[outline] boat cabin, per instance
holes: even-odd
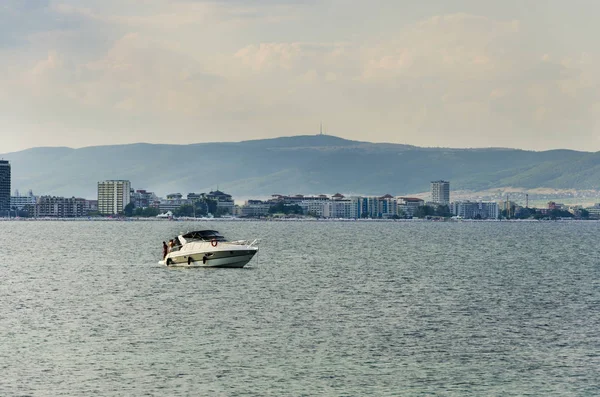
[[[210,230],[203,230],[197,231],[189,232],[181,236],[180,235],[180,240],[185,240],[181,243],[197,240],[195,241],[208,241],[206,242],[215,241],[222,242],[226,241],[225,237],[221,235],[218,231]]]

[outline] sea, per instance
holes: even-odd
[[[0,221],[0,396],[600,396],[600,222],[341,222],[207,221],[186,222],[100,221]],[[243,269],[185,269],[160,266],[162,243],[180,233],[199,229],[216,229],[230,239],[260,239],[260,253]]]

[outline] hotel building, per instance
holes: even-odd
[[[37,204],[30,206],[30,215],[36,218],[41,217],[57,217],[61,218],[72,217],[81,217],[87,215],[86,206],[86,200],[82,198],[77,198],[73,197],[71,198],[48,196],[42,196],[37,199]]]
[[[450,205],[450,183],[447,181],[440,180],[438,181],[431,181],[431,194],[432,202],[436,204],[443,205]]]
[[[98,210],[100,214],[107,215],[114,215],[122,213],[124,209],[130,202],[131,186],[130,181],[126,180],[105,180],[107,181],[98,182]]]
[[[30,205],[35,205],[37,202],[37,198],[30,189],[27,195],[21,195],[18,190],[17,190],[10,200],[10,205],[11,209],[16,210],[22,210],[25,206]]]
[[[451,211],[453,215],[466,219],[473,219],[477,218],[484,219],[495,219],[499,218],[499,210],[498,203],[494,202],[484,202],[458,201],[451,204]]]
[[[165,200],[160,200],[159,206],[159,210],[162,212],[174,211],[183,205],[192,205],[194,200],[188,199],[183,199],[183,195],[180,193],[172,193],[168,194]]]
[[[424,200],[419,198],[409,197],[396,197],[397,203],[398,215],[402,215],[410,217],[413,217],[418,208],[425,205]]]

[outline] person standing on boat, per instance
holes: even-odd
[[[166,243],[167,242],[163,241],[163,261],[166,258],[169,248]]]

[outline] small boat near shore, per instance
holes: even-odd
[[[179,236],[174,239],[176,244],[159,264],[165,265],[171,267],[199,267],[242,268],[251,260],[258,251],[258,238],[252,241],[246,240],[229,241],[217,231],[213,230],[201,230],[187,233]]]

